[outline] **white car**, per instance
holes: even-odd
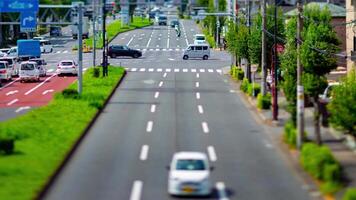
[[[197,45],[202,44],[206,44],[206,42],[205,35],[201,34],[195,34],[194,37],[194,44],[199,44]]]
[[[8,62],[4,61],[0,61],[0,81],[2,80],[6,80],[8,81],[12,79],[12,70],[10,66],[9,67]]]
[[[211,169],[209,165],[208,158],[205,153],[197,152],[179,152],[174,154],[169,168],[168,189],[168,194],[176,196],[209,196],[211,193],[210,171]]]
[[[18,76],[19,74],[19,69],[18,64],[15,57],[10,57],[4,56],[6,57],[2,57],[1,56],[0,61],[4,61],[8,62],[9,67],[12,69],[12,76]]]
[[[39,71],[41,77],[45,77],[47,75],[47,71],[45,65],[47,65],[47,64],[44,59],[38,58],[36,59],[30,59],[29,61],[35,62],[37,63],[37,67]]]
[[[57,66],[57,70],[58,76],[65,74],[77,75],[78,73],[78,67],[74,60],[63,60],[59,62]]]
[[[38,69],[37,64],[36,62],[26,61],[25,62],[21,62],[20,67],[20,71],[19,75],[20,79],[20,82],[29,81],[35,81],[39,82],[40,80],[40,73]]]
[[[41,53],[49,53],[53,52],[53,47],[50,41],[48,40],[40,40],[40,45]]]

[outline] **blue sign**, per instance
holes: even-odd
[[[37,12],[39,8],[39,0],[1,0],[0,5],[0,12]]]
[[[21,24],[20,25],[20,31],[23,32],[35,32],[36,30],[37,23],[36,12],[21,12],[20,15]]]

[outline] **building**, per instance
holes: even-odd
[[[346,25],[346,52],[348,57],[347,60],[347,70],[349,71],[353,69],[354,71],[356,68],[356,41],[356,25],[355,23],[351,23]],[[346,11],[347,9],[346,20],[348,22],[353,22],[356,18],[356,0],[346,0]]]

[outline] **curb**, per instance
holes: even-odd
[[[70,160],[77,149],[88,133],[91,128],[94,124],[105,108],[112,97],[116,90],[125,78],[127,74],[126,70],[125,70],[122,76],[122,77],[114,87],[110,94],[105,101],[102,108],[99,110],[97,112],[84,130],[80,137],[77,140],[69,151],[65,156],[63,160],[58,167],[50,177],[36,197],[33,198],[38,200],[43,199],[53,184],[65,167],[66,165]]]

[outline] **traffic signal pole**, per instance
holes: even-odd
[[[297,25],[297,149],[301,149],[302,144],[304,135],[304,88],[302,84],[302,66],[300,58],[301,37],[301,32],[303,27],[302,16],[302,0],[298,0],[297,3],[298,14]]]
[[[81,95],[82,93],[82,74],[83,62],[82,47],[83,49],[82,40],[82,35],[83,29],[82,31],[83,25],[83,4],[80,3],[78,7],[78,94]]]
[[[103,28],[103,41],[102,39],[103,47],[103,56],[102,60],[103,60],[102,64],[103,70],[103,77],[108,76],[108,66],[107,50],[106,45],[107,47],[106,40],[106,7],[105,9],[106,4],[106,0],[103,0],[103,8],[102,6],[103,12],[102,20],[103,20],[102,26],[103,24],[102,30]]]

